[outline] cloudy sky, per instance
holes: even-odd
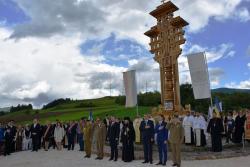
[[[108,95],[123,94],[122,73],[128,69],[136,69],[139,91],[152,90],[160,90],[158,66],[153,60],[153,56],[148,51],[148,45],[149,39],[142,34],[157,22],[148,13],[160,4],[160,0],[0,0],[0,108],[21,103],[31,103],[38,107],[54,99],[67,97],[75,99],[82,99],[100,97]],[[190,23],[186,30],[187,43],[183,46],[183,54],[179,57],[180,79],[181,83],[190,82],[187,61],[185,55],[193,52],[206,51],[212,88],[224,87],[245,88],[250,88],[250,0],[172,0],[180,9],[175,15],[180,15]]]

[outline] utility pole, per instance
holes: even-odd
[[[110,81],[110,98],[111,96],[111,79]]]

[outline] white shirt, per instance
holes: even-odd
[[[204,118],[203,116],[198,116],[200,117],[195,117],[194,120],[194,124],[193,128],[196,129],[202,129],[206,130],[207,128],[207,123]]]
[[[185,116],[183,120],[183,125],[184,127],[187,126],[193,127],[194,122],[194,118],[191,114],[190,116]]]

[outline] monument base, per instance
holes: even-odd
[[[165,110],[163,106],[161,105],[159,105],[159,106],[152,109],[152,116],[155,117],[159,116],[160,115],[164,115],[165,118],[168,119],[166,118],[171,118],[175,115],[178,115],[179,117],[183,117],[189,112],[191,112],[191,106],[189,105],[185,105],[185,108],[182,107],[181,106],[179,111],[171,111]]]

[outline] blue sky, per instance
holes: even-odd
[[[228,43],[233,45],[231,50],[235,51],[235,55],[230,58],[221,59],[218,61],[209,64],[209,67],[218,67],[222,68],[225,72],[225,78],[221,81],[220,87],[229,82],[238,82],[242,80],[247,80],[249,77],[249,68],[246,62],[249,62],[250,57],[247,54],[247,48],[249,47],[250,39],[250,33],[249,29],[250,25],[250,22],[240,22],[236,20],[231,20],[224,22],[219,22],[212,19],[207,27],[203,31],[196,34],[191,34],[190,39],[191,43],[195,43],[203,46],[212,47],[220,45],[222,43]]]
[[[158,81],[157,64],[153,59],[153,55],[148,52],[148,38],[142,34],[156,23],[154,19],[149,14],[161,1],[145,1],[135,0],[113,1],[105,0],[101,1],[95,0],[57,0],[53,1],[47,0],[36,0],[32,1],[22,0],[0,0],[0,48],[2,52],[0,60],[3,66],[0,75],[0,89],[2,93],[0,99],[6,99],[0,105],[4,106],[15,103],[26,102],[37,103],[38,106],[54,98],[62,97],[83,98],[90,98],[104,96],[109,94],[110,81],[113,95],[122,94],[122,72],[128,69],[134,69],[138,70],[139,90],[144,91],[146,81],[151,90],[159,89]],[[211,0],[198,1],[180,0],[172,0],[181,10],[176,13],[187,20],[190,24],[186,29],[186,43],[183,47],[183,55],[179,57],[180,79],[181,83],[190,82],[187,61],[185,55],[193,52],[206,51],[208,58],[211,82],[212,88],[224,87],[245,88],[250,88],[250,11],[250,0],[219,0],[215,2]],[[58,87],[62,82],[63,77],[67,80],[68,90],[64,90],[63,85]],[[25,74],[22,78],[18,77]]]
[[[25,14],[19,7],[16,3],[11,0],[0,0],[0,18],[1,22],[5,22],[6,26],[12,26],[16,24],[20,24],[24,22],[29,20],[29,19]]]

